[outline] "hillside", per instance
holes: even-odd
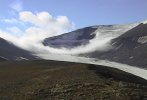
[[[5,57],[5,60],[32,60],[39,59],[33,55],[29,52],[25,50],[21,49],[17,47],[11,43],[1,38],[0,39],[0,59],[3,59],[3,61]]]

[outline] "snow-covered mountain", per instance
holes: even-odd
[[[112,37],[111,41],[109,43],[110,49],[102,51],[102,49],[100,52],[99,48],[89,52],[84,52],[77,55],[71,56],[67,55],[61,56],[63,55],[39,55],[41,56],[45,59],[49,59],[65,61],[77,62],[93,64],[98,65],[102,65],[119,69],[125,71],[143,78],[147,80],[147,29],[147,25],[146,21],[138,23],[125,25],[103,25],[88,27],[81,29],[68,33],[61,35],[49,38],[46,38],[43,42],[44,45],[47,46],[60,49],[64,48],[68,49],[72,51],[72,48],[76,49],[74,48],[81,46],[84,51],[84,47],[90,43],[92,43],[91,41],[95,39],[97,41],[96,42],[95,46],[99,45],[99,39],[104,39],[108,37]],[[99,37],[101,38],[96,38]],[[74,57],[77,56],[79,57]]]
[[[68,33],[62,35],[49,38],[45,39],[43,42],[43,43],[45,46],[49,46],[55,48],[69,48],[71,49],[77,47],[81,45],[87,45],[89,42],[90,41],[95,38],[97,34],[96,32],[99,32],[101,37],[102,36],[113,37],[113,38],[110,43],[110,44],[112,47],[112,48],[106,51],[103,51],[95,50],[92,52],[83,53],[79,54],[79,56],[91,58],[95,58],[97,59],[113,61],[121,63],[128,64],[133,66],[137,66],[147,68],[147,24],[142,22],[142,23],[131,24],[125,25],[104,25],[88,27],[81,29]],[[99,44],[99,41],[97,41],[97,44]]]
[[[105,38],[106,37],[117,37],[136,26],[137,25],[139,24],[137,22],[136,24],[120,25],[100,25],[88,27],[80,29],[67,33],[61,35],[48,38],[46,38],[43,42],[44,45],[47,46],[55,48],[67,48],[71,49],[77,47],[77,46],[86,45],[91,41],[89,40],[92,40],[97,37]]]
[[[21,60],[26,60],[27,59],[32,60],[39,59],[35,57],[37,56],[32,55],[31,52],[21,49],[9,42],[1,38],[0,39],[0,61],[11,60],[15,61],[18,60],[16,61]]]
[[[94,58],[105,59],[110,60],[108,61],[113,61],[121,63],[128,64],[133,66],[137,66],[147,68],[147,24],[144,24],[142,23],[140,24],[126,32],[120,36],[116,38],[111,41],[111,46],[112,44],[114,48],[104,53],[99,52],[97,51],[85,54],[88,55],[90,57]]]

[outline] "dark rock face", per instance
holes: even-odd
[[[62,35],[57,36],[45,39],[43,42],[44,45],[47,46],[53,47],[56,48],[63,48],[63,47],[67,48],[71,48],[82,45],[85,45],[89,43],[89,40],[93,39],[95,36],[96,35],[92,33],[98,28],[85,27],[87,28],[77,30],[72,32],[67,33]]]
[[[90,57],[103,59],[107,59],[111,61],[114,61],[123,63],[135,66],[139,66],[147,68],[147,43],[142,43],[138,42],[139,38],[146,36],[147,36],[147,24],[141,24],[132,29],[128,31],[122,35],[117,38],[113,39],[112,42],[111,42],[114,48],[114,49],[104,53],[100,53],[96,51],[88,54],[86,54]]]
[[[11,60],[15,60],[19,58],[19,57],[24,58],[29,60],[33,60],[38,59],[29,52],[25,50],[19,48],[10,43],[5,40],[1,38],[0,39],[0,60],[6,60],[4,59]]]

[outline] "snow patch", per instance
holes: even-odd
[[[7,60],[7,58],[0,56],[0,58]]]
[[[147,43],[147,36],[142,36],[144,37],[140,37],[137,42],[142,44]]]
[[[129,59],[133,59],[135,57],[131,56],[130,55]]]
[[[29,59],[22,57],[16,57],[17,62],[18,61],[25,60],[29,60]]]

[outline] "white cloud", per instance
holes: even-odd
[[[26,24],[31,23],[32,25],[28,27],[24,30],[20,30],[19,27],[19,25],[11,27],[7,27],[6,29],[0,30],[0,36],[5,39],[12,42],[18,46],[25,49],[29,50],[34,47],[39,43],[41,44],[41,41],[43,41],[43,39],[57,35],[59,35],[65,32],[66,32],[73,27],[72,22],[68,20],[68,18],[64,16],[56,17],[51,16],[48,12],[40,12],[35,14],[31,12],[27,11],[23,11],[25,12],[20,12],[19,15],[18,19],[4,19],[3,21],[6,23],[12,23],[20,22],[17,24],[21,24],[22,23],[28,25]],[[9,32],[7,32],[3,30],[7,30]],[[19,34],[19,39],[18,37]],[[21,33],[21,37],[20,35]]]
[[[21,21],[30,23],[36,26],[41,27],[54,28],[55,26],[58,27],[67,29],[69,27],[71,28],[72,23],[70,22],[66,16],[58,16],[56,19],[54,16],[54,18],[47,12],[42,12],[34,14],[32,12],[26,11],[24,12],[22,12],[19,14],[20,18]]]
[[[35,14],[31,13],[33,12],[26,11],[24,12],[20,12],[19,17],[20,15],[20,20],[22,20],[22,21],[30,23],[36,26],[45,26],[49,24],[51,24],[51,20],[53,20],[52,16],[47,12],[42,12]]]
[[[9,5],[10,8],[18,12],[22,11],[23,10],[23,6],[22,1],[18,0],[17,0],[13,2]]]

